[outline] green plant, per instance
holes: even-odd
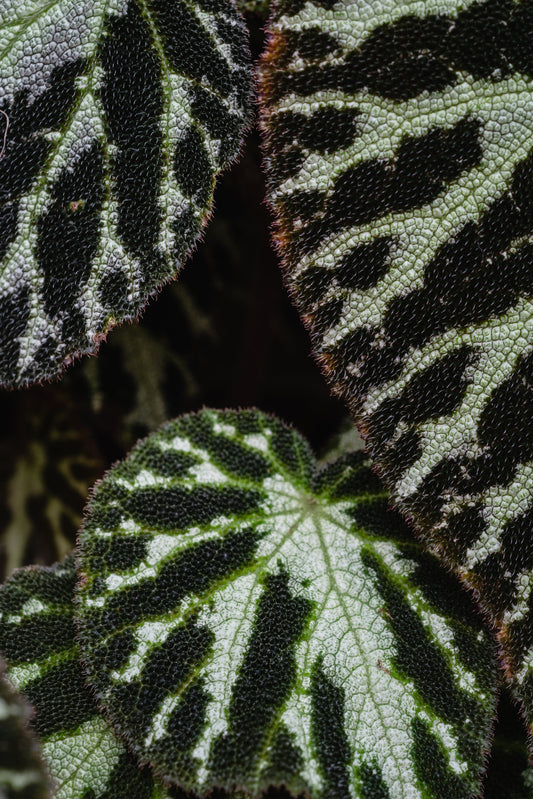
[[[250,58],[243,20],[227,0],[115,0],[97,3],[5,0],[0,13],[0,106],[5,144],[0,160],[0,374],[5,387],[3,420],[14,414],[21,427],[4,429],[4,566],[61,561],[14,571],[0,589],[0,646],[11,682],[33,707],[30,737],[20,756],[29,776],[14,776],[7,732],[0,737],[0,795],[89,799],[273,792],[337,799],[466,799],[477,796],[524,799],[533,795],[523,730],[503,694],[500,726],[494,726],[504,677],[529,726],[532,718],[530,588],[531,337],[532,65],[533,6],[528,2],[421,3],[279,0],[271,9],[257,80],[267,186],[285,278],[327,378],[360,425],[372,463],[313,370],[296,319],[277,293],[254,134],[217,197],[217,212],[187,271],[147,311],[139,327],[116,329],[98,356],[67,369],[60,383],[24,388],[57,375],[78,356],[93,352],[117,322],[136,318],[149,297],[177,273],[211,215],[215,175],[236,157],[252,118]],[[259,410],[197,410],[204,405],[264,405],[300,424],[322,457],[289,425]],[[91,493],[74,558],[69,552],[86,488],[119,458]],[[254,60],[263,47],[257,18],[266,8],[245,4]],[[46,776],[34,748],[41,741]]]

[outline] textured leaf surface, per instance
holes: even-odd
[[[97,358],[87,358],[64,376],[62,383],[72,385],[77,374],[83,397],[91,393],[88,415],[98,414],[98,424],[106,426],[105,435],[121,444],[111,455],[113,462],[126,454],[138,439],[150,433],[164,421],[205,405],[217,407],[248,406],[266,407],[292,420],[321,448],[326,437],[336,430],[343,413],[342,404],[332,398],[315,364],[308,359],[308,337],[283,290],[277,259],[272,251],[269,232],[270,219],[264,203],[264,183],[260,165],[259,136],[254,132],[247,137],[247,146],[238,162],[222,177],[216,191],[216,213],[190,265],[177,280],[166,286],[153,304],[144,311],[141,325],[123,325],[111,331]]]
[[[444,557],[476,592],[499,628],[506,664],[533,722],[533,644],[532,627],[533,327],[532,301],[533,139],[533,3],[492,0],[483,3],[367,1],[306,3],[289,0],[280,4],[271,26],[270,46],[263,63],[262,84],[271,199],[279,215],[279,244],[285,259],[287,282],[312,333],[315,351],[336,392],[346,399],[367,440],[368,450],[391,491],[394,503],[416,521],[431,549]]]
[[[0,650],[9,662],[9,679],[22,691],[36,709],[32,724],[42,743],[54,790],[54,799],[167,799],[171,795],[155,785],[149,769],[140,770],[136,761],[116,739],[109,725],[101,715],[90,691],[86,686],[79,661],[79,650],[74,638],[73,601],[76,576],[74,561],[71,557],[51,568],[32,567],[15,572],[0,589]]]
[[[82,656],[99,699],[116,728],[143,761],[150,761],[161,775],[197,792],[237,785],[254,795],[268,785],[286,784],[292,792],[307,791],[315,797],[399,798],[436,797],[463,799],[476,794],[494,706],[494,678],[490,643],[457,587],[411,539],[401,517],[388,511],[386,497],[360,451],[319,469],[304,439],[281,422],[256,411],[230,412],[203,411],[171,422],[137,446],[124,462],[114,467],[95,490],[82,536],[77,620]]]
[[[49,796],[47,775],[44,769],[37,743],[29,728],[30,708],[5,677],[4,665],[0,664],[0,798],[5,799],[45,799]]]
[[[0,7],[0,85],[1,133],[6,135],[6,148],[0,162],[1,209],[0,214],[0,381],[15,385],[54,375],[76,354],[94,351],[109,325],[137,315],[150,295],[177,271],[197,237],[210,209],[215,174],[236,155],[249,112],[250,70],[244,26],[229,0],[105,0],[63,0],[57,3],[4,0]]]

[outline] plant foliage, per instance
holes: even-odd
[[[15,571],[0,589],[0,648],[9,662],[9,678],[33,705],[36,712],[31,724],[41,740],[55,799],[103,799],[108,796],[114,799],[167,799],[168,795],[164,789],[155,785],[150,770],[140,770],[136,761],[116,737],[101,714],[90,690],[86,687],[79,659],[79,650],[74,634],[73,604],[76,575],[74,559],[70,557],[52,568],[32,567]]]
[[[319,468],[303,438],[276,419],[255,411],[229,412],[205,411],[173,421],[138,445],[125,461],[113,468],[95,490],[81,537],[77,620],[82,657],[99,699],[112,723],[143,762],[150,762],[162,777],[202,794],[214,787],[241,788],[254,796],[270,785],[285,785],[294,793],[305,792],[318,797],[337,796],[431,797],[462,798],[476,794],[493,713],[494,687],[489,640],[463,602],[451,580],[440,575],[432,558],[423,555],[398,515],[388,512],[386,499],[362,452],[352,454]]]
[[[115,463],[91,494],[75,553],[55,565],[16,570],[0,589],[0,652],[9,669],[0,675],[0,796],[35,799],[181,799],[185,796],[361,799],[533,799],[533,780],[523,727],[500,684],[506,675],[533,724],[533,553],[530,542],[533,399],[531,384],[532,58],[533,0],[426,0],[273,0],[258,82],[270,202],[286,280],[332,390],[347,403],[368,443],[366,456],[353,428],[338,430],[346,408],[331,396],[307,354],[306,332],[281,292],[259,165],[258,135],[249,135],[244,156],[217,196],[217,217],[190,270],[155,302],[140,326],[118,329],[98,359],[85,359],[58,383],[0,396],[0,568],[59,560],[71,549],[89,483]],[[14,388],[56,377],[76,356],[94,351],[116,323],[134,318],[193,250],[213,206],[214,176],[235,158],[251,114],[251,65],[245,26],[233,3],[247,12],[252,58],[259,58],[267,0],[3,0],[0,11],[0,383]],[[500,680],[493,637],[456,578],[469,586],[499,640]],[[292,419],[317,451],[337,431],[320,461],[304,438],[276,416]],[[205,410],[205,406],[264,406],[275,413]]]
[[[85,414],[73,402],[54,386],[48,395],[37,389],[27,391],[20,395],[11,393],[1,399],[1,412],[9,422],[9,429],[0,440],[0,483],[4,486],[0,493],[0,514],[2,533],[0,540],[0,560],[3,576],[7,576],[16,568],[30,562],[40,561],[51,562],[62,559],[72,550],[89,488],[102,472],[104,464]]]
[[[210,210],[215,176],[238,153],[243,128],[249,119],[250,83],[249,58],[244,27],[229,1],[162,0],[63,0],[59,3],[3,1],[0,10],[0,102],[5,148],[0,164],[2,207],[0,218],[0,382],[16,386],[56,375],[76,354],[94,351],[110,326],[122,319],[136,317],[151,295],[176,272],[194,244]]]
[[[4,799],[46,799],[50,796],[48,782],[37,741],[29,727],[29,722],[32,711],[20,694],[16,693],[5,675],[3,662],[0,673],[0,796]]]
[[[285,0],[276,5],[261,80],[271,200],[278,214],[278,244],[284,257],[287,283],[312,334],[315,352],[335,391],[346,400],[366,439],[368,451],[399,509],[415,521],[424,542],[464,579],[498,629],[505,667],[533,723],[532,547],[533,385],[532,325],[533,95],[533,5],[529,2],[428,2],[416,7],[398,2],[304,2]]]

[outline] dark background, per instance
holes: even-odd
[[[178,280],[164,287],[148,305],[139,324],[124,325],[110,332],[97,357],[85,357],[66,371],[60,381],[19,391],[0,392],[0,571],[5,577],[13,568],[31,563],[50,564],[60,559],[74,546],[89,488],[117,460],[123,458],[135,442],[169,418],[204,407],[256,407],[279,415],[305,435],[319,455],[347,420],[344,406],[330,395],[322,376],[311,356],[309,338],[284,289],[279,262],[270,240],[272,221],[266,204],[259,137],[255,128],[247,136],[240,160],[220,179],[216,188],[214,214],[195,252],[182,269]],[[486,784],[485,799],[525,799],[533,796],[533,788],[526,785],[522,773],[528,766],[523,729],[516,710],[504,693]],[[253,59],[259,56],[263,41],[261,17],[248,12]],[[271,798],[283,792],[269,791]]]

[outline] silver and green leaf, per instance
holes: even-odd
[[[350,453],[325,466],[318,466],[305,440],[291,428],[259,411],[204,411],[175,419],[135,447],[95,488],[80,539],[79,586],[76,615],[82,659],[99,701],[114,727],[140,759],[167,781],[202,794],[215,787],[243,790],[255,796],[270,785],[285,785],[291,792],[332,799],[430,799],[465,799],[479,794],[494,712],[495,680],[492,642],[457,584],[413,540],[401,517],[388,510],[386,495],[362,452]]]
[[[154,291],[175,275],[194,244],[210,212],[215,175],[236,156],[250,115],[251,78],[245,26],[229,0],[67,0],[54,2],[3,0],[0,12],[0,141],[5,143],[0,160],[0,383],[19,385],[54,376],[77,355],[94,351],[110,326],[123,319],[136,317]]]
[[[43,765],[41,753],[35,736],[28,725],[33,711],[22,696],[18,694],[6,677],[4,664],[0,662],[0,798],[5,799],[46,799],[50,796],[48,776]]]
[[[529,0],[399,2],[395,0],[329,1],[279,0],[270,25],[270,45],[264,58],[261,82],[270,200],[278,214],[278,242],[284,257],[287,283],[312,334],[315,351],[336,393],[346,400],[396,506],[416,523],[426,544],[471,587],[498,630],[506,670],[533,724],[533,538],[533,144],[533,3]]]
[[[73,604],[76,573],[73,556],[53,567],[30,567],[16,571],[0,588],[0,651],[7,660],[9,680],[22,692],[36,710],[30,723],[41,742],[55,799],[168,799],[171,795],[161,786],[156,785],[149,769],[140,769],[136,760],[116,738],[107,722],[101,714],[90,690],[86,685],[79,658],[79,649],[74,637]],[[7,738],[1,734],[0,744],[5,747]]]

